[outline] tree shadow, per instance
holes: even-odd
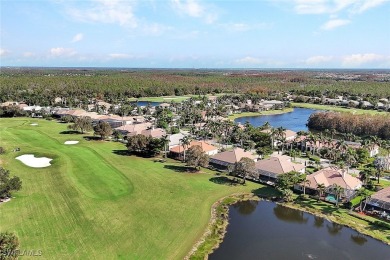
[[[74,130],[67,130],[60,132],[60,134],[81,134],[81,132]]]
[[[97,136],[84,136],[83,138],[87,141],[92,141],[90,140],[94,141],[101,140],[101,138]]]
[[[112,153],[117,154],[115,155],[128,156],[132,154],[127,150],[112,150]]]
[[[261,198],[266,198],[274,200],[278,200],[280,198],[281,194],[278,190],[272,187],[266,186],[253,190],[252,189],[252,193]]]
[[[210,181],[217,184],[233,186],[234,185],[238,185],[239,182],[238,181],[233,179],[233,180],[225,176],[216,176],[218,177],[213,177],[208,180]]]
[[[188,172],[192,173],[197,172],[199,171],[191,167],[175,165],[164,165],[164,168],[172,170],[178,172]]]

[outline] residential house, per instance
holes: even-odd
[[[234,164],[238,162],[244,157],[250,158],[251,159],[255,161],[257,161],[257,160],[256,156],[252,155],[252,153],[241,148],[234,148],[233,150],[229,151],[222,152],[212,156],[210,159],[210,164],[217,168],[224,169],[228,169],[229,166],[233,166]]]
[[[367,199],[367,208],[365,209],[373,210],[377,210],[382,212],[384,211],[388,214],[390,214],[390,187],[387,187],[371,195],[371,197]]]
[[[165,136],[166,135],[166,131],[164,129],[160,128],[149,128],[151,129],[142,130],[140,134],[148,137],[157,138],[161,138]]]
[[[218,153],[218,148],[204,141],[198,141],[192,140],[189,145],[185,146],[181,145],[173,146],[175,147],[170,148],[170,155],[172,158],[179,159],[179,160],[183,159],[184,154],[184,150],[186,150],[186,151],[193,146],[197,146],[196,145],[200,146],[205,153],[210,156],[212,156]]]
[[[264,160],[260,160],[256,162],[256,170],[259,175],[259,180],[270,184],[274,184],[278,176],[289,172],[294,171],[302,173],[305,173],[305,164],[292,162],[291,157],[284,155],[280,155],[278,156],[273,156]]]
[[[135,135],[143,133],[141,132],[145,130],[153,126],[152,125],[151,123],[140,123],[142,124],[137,124],[125,125],[115,128],[114,129],[114,130],[118,130],[120,132],[124,135],[134,136]]]
[[[325,199],[331,202],[335,202],[335,187],[339,185],[342,189],[341,199],[345,199],[350,200],[355,196],[356,191],[362,187],[362,182],[357,178],[347,173],[346,169],[340,169],[336,167],[328,167],[306,176],[307,183],[305,184],[306,194],[317,194],[318,187],[319,183],[325,186]],[[297,190],[303,191],[303,185],[300,184],[293,187]]]

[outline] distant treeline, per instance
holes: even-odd
[[[29,69],[1,68],[0,75],[0,101],[24,101],[31,104],[51,105],[56,97],[67,98],[69,102],[78,101],[94,98],[103,99],[108,102],[113,102],[125,100],[129,97],[163,96],[172,95],[180,96],[190,94],[200,95],[214,93],[254,93],[265,97],[276,93],[287,92],[304,95],[320,96],[324,94],[337,95],[353,95],[381,97],[388,98],[390,94],[390,72],[348,72],[330,73],[297,70],[283,71],[276,70],[272,71],[219,71],[211,70],[207,71],[189,70],[134,70],[126,69],[122,70],[86,69]]]
[[[379,115],[357,114],[355,115],[351,113],[322,112],[321,112],[312,114],[309,118],[308,123],[309,128],[317,130],[334,129],[341,133],[352,133],[356,135],[363,136],[378,136],[383,139],[390,139],[390,115]]]

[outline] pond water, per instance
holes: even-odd
[[[320,111],[318,110],[302,108],[295,108],[292,112],[275,115],[266,115],[243,117],[235,119],[235,122],[245,124],[247,120],[251,125],[257,127],[262,125],[266,122],[269,122],[272,127],[283,127],[287,129],[292,130],[296,132],[301,131],[307,131],[308,129],[306,125],[311,114]]]
[[[229,219],[230,223],[224,240],[218,249],[208,257],[212,260],[241,259],[287,259],[291,260],[300,259],[351,259],[355,260],[362,259],[390,259],[390,246],[343,226],[328,221],[322,218],[296,210],[284,207],[268,201],[246,201],[230,206]]]
[[[142,101],[138,101],[136,102],[137,106],[147,106],[148,104],[149,103],[152,107],[157,106],[161,104],[161,102],[156,102]]]

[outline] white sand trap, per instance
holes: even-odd
[[[39,124],[37,123],[32,123],[29,125],[33,126],[37,126]]]
[[[63,144],[70,145],[71,145],[79,143],[79,141],[65,141],[65,143]]]
[[[26,154],[15,158],[15,159],[19,160],[26,165],[30,167],[37,168],[42,168],[46,167],[51,166],[50,162],[52,159],[45,157],[36,158],[33,154]]]

